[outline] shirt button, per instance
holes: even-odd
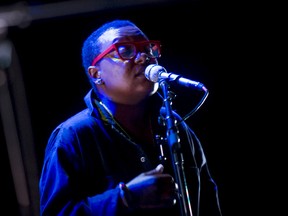
[[[144,163],[146,161],[145,157],[142,157],[141,156],[140,161]]]

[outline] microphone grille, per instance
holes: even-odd
[[[153,82],[158,82],[159,78],[159,74],[160,72],[164,72],[166,71],[165,68],[159,65],[155,64],[151,64],[147,66],[145,70],[145,77],[149,80]]]

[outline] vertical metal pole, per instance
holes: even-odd
[[[162,88],[165,107],[166,109],[166,114],[167,140],[170,151],[171,158],[172,164],[174,171],[175,176],[175,180],[178,186],[178,200],[181,212],[181,216],[193,216],[189,193],[187,185],[184,167],[184,158],[181,151],[180,139],[178,134],[178,130],[176,127],[175,119],[173,115],[171,106],[168,94],[168,87],[167,83],[162,79],[159,83]]]
[[[0,113],[3,125],[4,135],[8,153],[11,171],[14,183],[15,192],[21,215],[26,216],[37,216],[39,213],[38,177],[36,155],[34,151],[34,145],[30,120],[23,81],[23,80],[16,53],[13,46],[12,42],[6,39],[0,38]]]

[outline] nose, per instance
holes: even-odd
[[[149,63],[157,63],[157,59],[156,58],[152,58],[147,55],[147,54],[142,52],[138,52],[136,56],[134,61],[136,62],[134,63],[139,63],[143,64],[147,63],[151,64]]]
[[[147,54],[142,52],[138,52],[136,56],[134,61],[136,62],[134,63],[145,63],[147,60],[147,58],[151,59],[147,56]]]

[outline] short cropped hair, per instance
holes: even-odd
[[[136,26],[134,23],[128,20],[114,20],[104,24],[97,29],[90,35],[88,37],[84,42],[82,48],[82,66],[83,66],[86,73],[88,74],[88,67],[91,66],[92,62],[95,57],[101,53],[100,48],[101,50],[101,45],[98,40],[101,35],[110,29],[116,29],[127,26]]]

